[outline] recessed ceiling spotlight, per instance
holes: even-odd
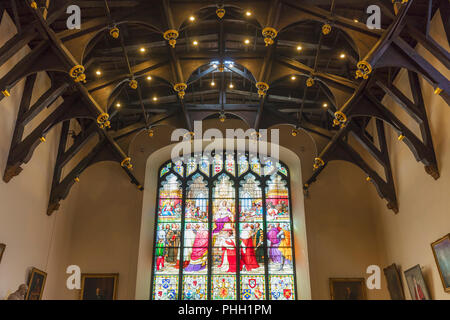
[[[157,101],[159,99],[156,97],[157,96],[153,97],[153,101]]]
[[[194,46],[197,46],[198,45],[198,41],[196,40],[194,40],[193,43]]]
[[[146,80],[147,79],[148,80],[152,80],[152,77],[151,76],[147,76]]]
[[[121,103],[119,101],[117,104],[116,102],[116,107],[119,108],[121,107]]]
[[[230,89],[234,88],[234,87],[233,83],[230,83],[229,86]]]
[[[341,53],[339,57],[342,59],[343,59],[347,56],[343,53]]]
[[[247,44],[251,43],[250,42],[250,40],[249,39],[245,39],[244,43]]]
[[[142,47],[140,49],[141,54],[142,53],[146,52],[146,48]]]
[[[103,73],[99,70],[97,70],[96,73],[97,76],[99,76]]]
[[[326,108],[328,107],[328,104],[327,103],[323,103],[323,107]]]
[[[211,86],[215,86],[215,82],[213,80],[211,83]]]
[[[296,80],[296,76],[292,75],[294,76],[291,76],[291,80]]]
[[[302,50],[302,46],[298,45],[300,46],[297,46],[296,50],[297,48],[297,51],[301,51]]]
[[[252,12],[250,11],[246,11],[245,15],[249,17],[250,16],[252,15]]]
[[[189,20],[193,22],[194,20],[195,22],[195,17],[194,16],[190,16],[189,19]]]
[[[358,19],[354,19],[354,22],[357,23],[360,21]]]

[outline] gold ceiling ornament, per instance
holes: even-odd
[[[137,185],[138,190],[142,191],[144,189],[142,185]]]
[[[6,89],[1,91],[2,93],[5,97],[9,97],[10,96],[10,92]]]
[[[306,83],[307,87],[311,87],[314,86],[315,82],[314,78],[313,77],[309,77],[308,79],[307,77]]]
[[[363,61],[359,61],[357,65],[358,70],[356,72],[356,76],[355,78],[357,79],[362,77],[364,79],[368,79],[369,75],[371,74],[373,69],[369,62],[362,60]]]
[[[314,163],[313,166],[314,170],[320,169],[319,168],[324,166],[325,163],[324,162],[320,157],[318,157],[314,159]]]
[[[226,115],[222,112],[219,116],[219,121],[223,123],[224,122],[226,121]]]
[[[30,3],[30,7],[34,9],[37,9],[38,7],[37,3],[35,2],[37,1],[33,1]]]
[[[74,80],[76,82],[81,82],[85,83],[86,81],[86,75],[84,74],[85,70],[85,67],[81,65],[75,65],[70,69],[69,74]]]
[[[400,134],[398,137],[398,141],[403,141],[405,137],[403,134]]]
[[[99,126],[99,127],[103,129],[103,128],[110,127],[109,115],[106,113],[101,113],[97,118],[97,122]]]
[[[294,138],[295,137],[297,136],[299,132],[298,129],[292,129],[291,134]]]
[[[335,119],[333,119],[333,127],[340,125],[340,124],[339,120]]]
[[[331,32],[332,28],[330,24],[328,23],[324,24],[322,27],[322,31],[323,35],[327,35]]]
[[[133,166],[131,163],[131,158],[129,157],[127,157],[123,159],[121,163],[121,166],[130,170],[134,167]]]
[[[173,29],[168,29],[170,30],[165,31],[163,35],[164,39],[168,41],[170,46],[172,46],[174,49],[176,44],[176,39],[177,39],[179,35],[178,31]]]
[[[129,83],[130,88],[134,89],[135,91],[138,87],[138,83],[137,80],[133,79],[134,80],[130,80]]]
[[[119,37],[120,33],[119,27],[115,26],[109,30],[109,32],[110,36],[114,38],[115,39],[117,39]]]
[[[260,131],[253,131],[252,133],[251,131],[250,138],[253,140],[258,140],[261,136],[262,135],[258,132]]]
[[[46,142],[45,136],[44,138],[43,136],[38,139],[42,142]]]
[[[274,43],[274,39],[275,39],[278,33],[277,30],[271,27],[267,27],[262,30],[262,34],[264,38],[264,43],[265,41],[266,46],[272,45]]]
[[[186,88],[187,90],[187,84],[185,83],[176,83],[173,88],[177,92],[180,99],[184,99],[185,93]]]
[[[220,20],[221,19],[224,17],[224,16],[226,12],[227,11],[223,8],[218,8],[216,11],[216,13]]]
[[[74,180],[75,182],[79,182],[80,181],[79,177],[75,177]]]
[[[267,83],[263,82],[258,82],[256,83],[256,87],[258,90],[258,95],[260,98],[265,96],[269,88],[269,85]]]
[[[443,89],[442,89],[438,87],[437,87],[434,92],[435,95],[440,95],[442,93]]]
[[[183,139],[185,140],[192,139],[195,135],[195,133],[191,131],[189,132],[188,132],[183,135]]]
[[[409,0],[392,0],[392,3],[399,3],[403,4],[408,3]]]
[[[334,113],[335,119],[335,120],[339,121],[340,124],[345,124],[347,121],[348,120],[346,115],[342,112],[341,111],[337,111]]]
[[[308,188],[309,186],[309,184],[305,183],[304,186],[304,188]]]
[[[366,176],[366,181],[369,182],[373,181],[372,180],[370,176],[368,176],[367,178]]]
[[[154,130],[153,129],[149,129],[148,131],[148,135],[149,137],[153,137],[154,135]]]
[[[220,63],[218,66],[219,73],[220,72],[224,72],[225,67],[224,63]]]

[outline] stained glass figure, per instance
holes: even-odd
[[[211,162],[207,156],[186,157],[184,161],[168,162],[161,167],[159,175],[158,204],[156,212],[156,221],[152,289],[152,298],[156,300],[204,300],[208,298],[219,300],[241,299],[246,300],[277,299],[291,300],[295,298],[293,242],[292,237],[288,168],[284,164],[268,159],[262,167],[258,158],[254,157],[250,159],[243,153],[236,154],[227,152],[224,159],[222,154],[215,155]]]
[[[293,264],[291,233],[290,223],[269,223],[267,227],[267,241],[269,260],[269,273],[292,273],[293,269]]]
[[[241,294],[241,300],[265,300],[265,277],[260,275],[247,275],[245,276],[241,276],[240,286]]]

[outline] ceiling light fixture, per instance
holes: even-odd
[[[245,15],[249,17],[250,16],[252,15],[251,11],[246,11]]]
[[[328,107],[328,104],[327,103],[323,103],[323,107],[326,108]]]
[[[244,43],[247,44],[251,43],[250,42],[250,40],[249,39],[245,39]]]
[[[195,17],[194,16],[190,16],[189,19],[191,22],[195,21]]]
[[[215,86],[215,82],[213,80],[211,83],[211,86]]]
[[[157,101],[159,99],[156,97],[157,96],[153,97],[153,101]]]
[[[342,59],[343,59],[347,56],[343,53],[341,53],[339,57]]]
[[[119,108],[121,107],[121,105],[118,101],[118,103],[116,103],[116,107]]]
[[[234,88],[234,87],[233,83],[230,83],[229,87],[230,89]]]
[[[148,80],[152,80],[152,77],[151,76],[147,76],[146,80],[147,79]]]
[[[301,51],[302,50],[302,46],[298,45],[300,46],[297,46],[296,50],[297,48],[297,51]]]
[[[291,76],[291,80],[296,80],[296,76]]]
[[[97,76],[99,76],[103,73],[99,70],[97,70],[96,73]]]
[[[141,54],[142,53],[146,52],[146,48],[142,47],[140,49]]]
[[[198,41],[194,40],[193,43],[194,46],[197,46],[198,45]]]

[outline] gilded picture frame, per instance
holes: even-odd
[[[395,263],[393,263],[393,264],[383,269],[384,275],[385,275],[389,293],[390,294],[391,300],[405,300],[405,294],[404,294],[402,282],[400,273]]]
[[[329,280],[330,288],[330,292],[331,300],[367,300],[365,285],[365,278],[330,278]]]
[[[80,300],[116,300],[117,296],[117,290],[119,273],[106,273],[104,274],[82,274],[81,285]]]
[[[33,267],[31,271],[28,283],[28,289],[25,298],[25,300],[41,300],[42,296],[45,286],[47,275],[47,273],[43,271]]]
[[[432,300],[429,292],[428,287],[423,276],[421,268],[419,264],[403,272],[404,273],[410,294],[411,300]]]
[[[4,252],[6,249],[6,245],[2,243],[0,243],[0,263],[1,263]]]
[[[450,233],[432,243],[431,242],[431,246],[435,260],[443,286],[445,292],[450,293]]]

